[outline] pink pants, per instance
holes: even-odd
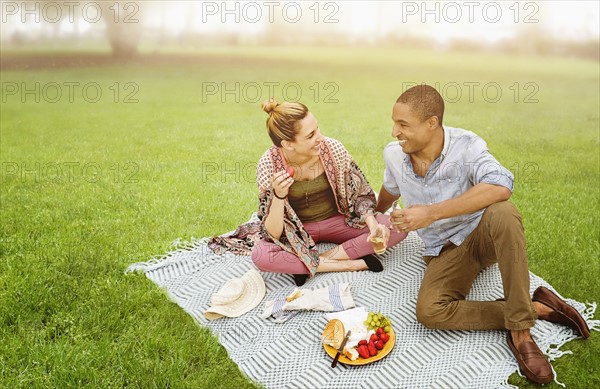
[[[366,255],[374,253],[372,245],[367,239],[369,232],[369,228],[358,229],[347,226],[343,215],[337,215],[322,221],[303,223],[305,229],[315,242],[327,242],[340,244],[351,259],[359,259]],[[275,244],[263,239],[254,246],[251,257],[256,266],[262,271],[293,274],[309,274],[308,269],[298,256],[283,250]],[[387,247],[393,247],[408,235],[391,230]],[[375,217],[379,223],[391,227],[391,223],[388,215],[379,214]]]

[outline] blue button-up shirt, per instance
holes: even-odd
[[[386,166],[383,185],[386,191],[395,196],[401,196],[405,207],[418,204],[429,205],[457,197],[478,183],[485,183],[504,186],[512,192],[514,180],[512,173],[500,164],[489,152],[485,141],[472,132],[457,128],[443,126],[444,134],[444,145],[441,155],[432,163],[424,177],[418,176],[414,171],[410,157],[405,154],[397,141],[388,144],[384,150],[384,158]],[[478,225],[484,210],[483,209],[476,212],[436,221],[427,227],[417,230],[417,232],[425,244],[424,256],[437,256],[448,241],[459,246]]]

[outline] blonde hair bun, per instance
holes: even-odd
[[[285,102],[279,103],[273,98],[262,103],[262,108],[268,115],[266,122],[268,133],[275,146],[282,147],[281,142],[285,140],[293,143],[299,128],[299,122],[305,118],[308,114],[308,109],[304,104],[297,102]]]
[[[262,110],[267,113],[270,114],[279,104],[274,98],[270,98],[272,99],[266,100],[262,103]]]

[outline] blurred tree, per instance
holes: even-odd
[[[23,16],[28,24],[34,19],[47,25],[52,33],[52,39],[57,40],[60,34],[61,24],[68,20],[73,26],[74,33],[77,37],[79,33],[79,23],[82,19],[94,22],[96,17],[100,20],[104,20],[106,27],[106,32],[114,57],[131,57],[137,55],[141,29],[140,24],[140,11],[138,2],[109,0],[74,2],[59,2],[51,0],[33,1],[28,0],[20,3],[19,11],[28,16],[18,15],[19,19]],[[31,11],[38,14],[37,19],[31,16]]]
[[[132,57],[138,55],[138,46],[140,38],[140,34],[139,3],[108,0],[98,2],[102,10],[102,15],[106,25],[106,32],[114,57]]]

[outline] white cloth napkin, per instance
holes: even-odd
[[[354,307],[355,305],[351,292],[351,285],[348,283],[336,284],[315,290],[307,289],[300,289],[301,296],[291,301],[286,301],[287,296],[283,296],[275,300],[266,301],[263,313],[260,317],[266,319],[272,317],[275,322],[280,323],[284,322],[297,314],[301,310],[332,311],[342,311]]]
[[[370,330],[364,325],[364,321],[366,321],[368,315],[368,311],[363,307],[357,307],[355,308],[338,312],[334,312],[325,314],[325,318],[328,320],[339,319],[343,324],[345,333],[349,330],[351,331],[351,335],[346,345],[346,348],[351,348],[357,345],[360,340],[365,339],[369,339],[370,335],[376,331]]]

